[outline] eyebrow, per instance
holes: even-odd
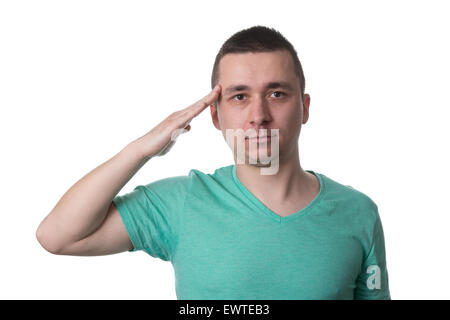
[[[287,82],[282,81],[278,82],[270,82],[266,84],[265,89],[270,89],[281,88],[286,90],[293,91],[293,87]],[[239,84],[237,85],[232,85],[227,88],[224,92],[225,95],[228,95],[234,92],[242,91],[244,90],[248,90],[251,88],[248,86],[243,84]]]

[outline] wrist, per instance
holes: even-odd
[[[125,152],[137,157],[137,160],[141,162],[143,161],[145,162],[151,159],[154,156],[146,154],[144,151],[143,145],[140,139],[136,139],[130,143],[124,148]]]

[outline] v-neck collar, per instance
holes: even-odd
[[[320,186],[319,192],[316,196],[307,206],[300,210],[287,216],[281,216],[277,214],[270,209],[266,206],[254,195],[244,186],[238,178],[236,172],[236,165],[232,165],[232,175],[235,183],[238,187],[253,204],[254,204],[271,219],[279,223],[285,223],[297,218],[304,216],[315,208],[319,204],[322,199],[325,192],[326,187],[325,182],[321,174],[317,173],[312,170],[306,170],[306,171],[315,175],[318,179]]]

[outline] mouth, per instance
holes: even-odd
[[[271,140],[271,136],[263,136],[259,137],[251,137],[245,138],[248,140],[264,141],[269,141]]]
[[[263,136],[247,137],[244,139],[248,140],[256,141],[255,140],[258,142],[264,142],[271,141],[272,136],[270,135],[265,135],[267,136]]]

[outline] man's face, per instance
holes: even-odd
[[[298,151],[298,140],[302,124],[307,122],[309,114],[309,104],[310,98],[308,94],[304,95],[304,102],[301,96],[301,90],[298,78],[295,73],[292,58],[286,49],[272,52],[227,54],[221,60],[219,66],[219,77],[218,82],[222,87],[218,102],[219,106],[217,110],[214,106],[210,106],[211,115],[214,125],[226,137],[226,129],[241,129],[245,132],[253,132],[247,130],[254,129],[255,134],[259,134],[259,129],[267,129],[267,135],[271,135],[271,129],[278,129],[278,138],[280,160],[284,157],[289,157]],[[265,143],[261,141],[257,146],[258,150],[263,147],[267,148],[266,153],[270,155],[272,141]],[[246,163],[248,158],[249,140],[245,139]]]

